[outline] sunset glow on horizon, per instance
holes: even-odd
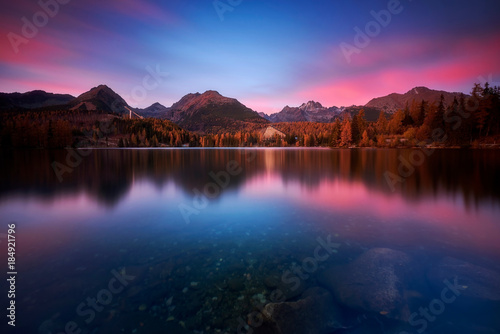
[[[404,93],[416,86],[425,86],[432,89],[469,93],[474,83],[485,82],[498,86],[500,81],[500,22],[497,18],[500,2],[491,0],[476,2],[464,1],[397,0],[381,1],[317,1],[311,4],[303,1],[233,1],[231,6],[228,1],[143,1],[135,0],[99,2],[95,0],[84,2],[56,0],[24,1],[6,3],[0,17],[1,46],[0,51],[0,92],[24,92],[38,89],[77,96],[100,84],[106,84],[125,99],[131,106],[143,108],[158,102],[168,107],[188,93],[216,90],[225,96],[235,98],[252,109],[269,114],[280,111],[285,105],[296,106],[311,100],[330,106],[364,105],[372,98],[394,93]],[[148,68],[157,70],[163,78],[154,89],[148,89],[146,96],[136,96],[133,89],[144,85],[144,78],[152,73]]]

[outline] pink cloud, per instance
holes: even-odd
[[[23,44],[19,46],[19,52],[15,53],[9,42],[4,50],[3,48],[0,54],[0,62],[15,66],[17,65],[36,66],[44,66],[49,65],[52,63],[56,66],[60,65],[59,61],[65,59],[77,57],[79,55],[66,48],[60,46],[52,39],[45,38],[39,37],[41,38],[34,38],[29,40],[27,44]]]
[[[380,66],[384,64],[393,64],[413,62],[424,59],[435,53],[442,46],[441,42],[437,45],[436,41],[414,37],[401,40],[393,40],[386,42],[379,42],[375,40],[358,54],[353,54],[351,58],[351,63],[347,65],[352,68],[361,69],[369,69]],[[340,53],[336,60],[338,65],[342,65],[347,64],[347,60],[342,53]]]
[[[271,97],[267,96],[253,96],[249,97],[245,97],[239,98],[237,99],[246,106],[258,112],[263,112],[269,115],[280,111],[287,105],[291,105],[289,104],[293,102],[289,98],[276,96]]]
[[[349,106],[355,104],[363,105],[367,103],[369,99],[377,96],[386,95],[393,87],[383,82],[379,82],[375,83],[375,78],[371,75],[366,74],[344,80],[335,80],[326,84],[322,84],[304,89],[294,93],[303,100],[314,100],[319,102],[326,106]]]
[[[374,43],[361,52],[352,64],[352,68],[344,68],[346,64],[337,64],[341,69],[342,73],[336,78],[300,89],[294,95],[304,100],[309,99],[314,99],[328,106],[333,105],[364,105],[372,98],[389,94],[394,92],[403,93],[416,86],[428,86],[429,88],[459,91],[465,87],[470,87],[482,77],[486,78],[491,74],[500,72],[500,63],[497,58],[500,53],[500,37],[494,36],[489,36],[479,39],[467,38],[450,43],[443,43],[439,40],[423,40],[412,43],[404,43],[404,47],[395,43],[384,45]],[[337,58],[335,62],[346,61]]]

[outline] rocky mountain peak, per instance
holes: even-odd
[[[307,103],[303,103],[299,108],[303,110],[307,111],[315,109],[320,109],[324,108],[321,103],[313,101],[308,101]]]

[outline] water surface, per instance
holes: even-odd
[[[3,151],[0,182],[0,213],[4,234],[8,223],[16,222],[17,294],[17,328],[20,333],[69,333],[80,330],[84,333],[243,333],[259,329],[246,325],[249,313],[257,311],[270,301],[273,288],[269,277],[279,277],[314,254],[319,240],[332,240],[340,246],[327,260],[319,262],[304,281],[306,287],[324,286],[318,276],[326,269],[351,263],[371,249],[386,248],[404,252],[419,264],[411,292],[410,312],[427,305],[441,293],[426,280],[442,259],[451,257],[494,272],[500,271],[500,177],[500,157],[497,151],[438,150],[424,157],[413,170],[401,166],[402,161],[412,161],[414,150],[250,149],[124,149],[120,150],[92,150],[80,159],[67,160],[67,151]],[[425,328],[427,333],[500,333],[500,323],[495,317],[500,311],[498,300],[490,293],[491,298],[463,298],[452,304]],[[339,302],[343,314],[338,333],[417,333],[420,328],[404,320],[388,319],[385,315],[347,307]],[[58,176],[53,167],[55,162],[68,166],[66,172]],[[387,175],[401,177],[391,186]],[[299,295],[290,297],[291,302],[302,299]],[[92,307],[92,299],[102,301]],[[0,260],[6,261],[4,250]]]

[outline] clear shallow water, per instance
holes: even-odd
[[[392,190],[384,176],[387,171],[397,174],[401,156],[409,159],[412,150],[242,149],[176,149],[172,150],[94,150],[59,180],[51,165],[55,161],[65,164],[66,151],[3,152],[0,204],[3,233],[7,232],[7,223],[16,222],[17,294],[17,329],[22,333],[161,333],[256,333],[264,328],[246,318],[252,312],[261,313],[262,307],[272,299],[272,292],[299,278],[302,287],[287,295],[289,303],[303,299],[302,289],[319,286],[332,292],[340,310],[336,333],[472,333],[500,333],[498,292],[494,273],[500,272],[500,177],[500,157],[497,151],[437,150]],[[440,297],[441,289],[434,278],[442,267],[449,271],[449,279],[456,278],[457,271],[440,263],[448,257],[459,259],[471,274],[458,279],[469,293],[462,292],[456,302],[446,304],[446,309],[423,323],[424,316],[394,319],[385,309],[369,310],[348,305],[325,280],[324,271],[347,272],[360,256],[379,247],[402,252],[412,259],[411,278],[402,281],[408,315]],[[303,260],[314,258],[316,248],[328,239],[339,246],[325,260],[309,262]],[[303,271],[288,275],[298,265]],[[6,253],[3,249],[0,259],[6,263]]]

